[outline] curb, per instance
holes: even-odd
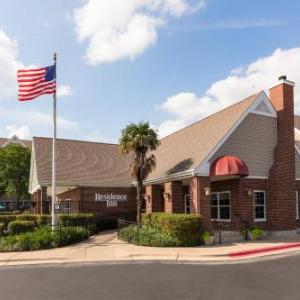
[[[282,245],[266,247],[258,249],[246,250],[234,252],[232,252],[227,255],[232,258],[236,258],[250,255],[254,255],[259,254],[266,253],[270,252],[283,250],[296,248],[300,247],[300,243],[293,243],[289,244],[282,244]]]

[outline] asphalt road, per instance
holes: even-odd
[[[300,299],[300,255],[289,257],[252,263],[232,265],[200,265],[149,263],[110,265],[66,265],[11,267],[0,267],[0,299],[10,300],[19,299],[25,300],[70,299],[74,300],[103,299],[173,299],[228,299],[233,300],[262,299],[260,300]]]

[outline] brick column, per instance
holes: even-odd
[[[161,186],[159,185],[148,185],[150,186],[146,186],[146,192],[145,192],[147,197],[146,202],[146,211],[147,213],[156,212],[161,212],[162,210],[162,193]]]
[[[210,196],[206,196],[204,188],[209,187],[210,187],[210,182],[209,177],[193,177],[190,184],[190,197],[191,213],[194,213],[199,214],[202,216],[202,220],[203,228],[207,229],[211,229],[212,227],[211,219]]]
[[[294,96],[293,92],[294,88],[294,84],[282,76],[280,83],[276,86],[270,89],[270,99],[277,112],[277,144],[274,151],[274,163],[269,172],[267,214],[268,228],[272,230],[283,230],[294,229],[296,228],[295,211],[295,148],[294,125]]]
[[[173,182],[168,182],[164,184],[164,193],[167,193],[171,196],[168,200],[165,196],[164,198],[165,208],[165,212],[174,213],[184,213],[184,208],[183,189],[182,182],[176,181],[171,181]]]
[[[47,187],[45,186],[43,186],[40,191],[40,196],[41,204],[39,213],[43,214],[48,213],[48,204],[47,199],[48,201],[47,196],[48,198],[47,193]]]

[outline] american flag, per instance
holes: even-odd
[[[19,89],[18,98],[20,101],[24,101],[31,100],[35,98],[44,94],[54,94],[56,90],[56,66],[52,64],[52,66],[41,68],[36,69],[18,70],[17,74],[18,80]]]

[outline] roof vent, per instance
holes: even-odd
[[[287,80],[287,76],[285,75],[281,75],[278,79],[279,81],[283,80]]]

